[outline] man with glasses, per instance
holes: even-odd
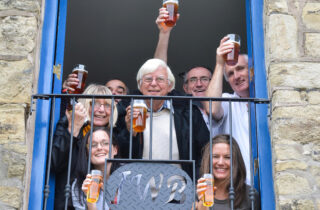
[[[189,156],[190,146],[192,146],[192,159],[196,161],[196,169],[200,164],[201,153],[202,147],[209,141],[209,133],[204,121],[199,110],[194,106],[189,110],[189,103],[184,100],[173,100],[173,102],[164,99],[158,100],[154,99],[151,106],[150,100],[146,98],[145,102],[148,108],[149,117],[147,119],[145,131],[138,133],[132,131],[133,139],[133,147],[132,152],[133,158],[149,159],[150,152],[152,152],[152,159],[157,159],[168,160],[170,157],[170,137],[171,135],[172,155],[172,160],[189,160]],[[168,96],[175,95],[174,89],[175,85],[175,79],[170,69],[164,61],[154,58],[145,62],[137,73],[138,94],[149,96]],[[129,101],[123,100],[118,104],[126,109],[125,116],[119,116],[119,119],[125,119],[126,128],[124,128],[126,137],[119,138],[120,149],[123,153],[122,156],[127,158],[129,151],[129,142],[131,115],[132,114],[134,119],[139,113],[139,109],[131,108]],[[183,169],[192,177],[192,165],[188,164],[178,165]],[[192,128],[192,145],[189,144],[190,125]],[[151,143],[150,134],[152,130],[152,151],[148,150]],[[191,126],[189,123],[190,110],[192,112],[192,121]],[[170,116],[172,113],[172,127],[170,127]],[[150,119],[152,119],[152,128],[150,128]],[[152,108],[153,114],[150,113]],[[170,129],[172,132],[170,136]]]

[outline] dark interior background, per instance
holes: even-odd
[[[69,0],[68,7],[64,64],[64,73],[63,78],[65,79],[75,65],[80,63],[86,65],[89,72],[86,84],[93,83],[105,84],[108,79],[118,78],[124,81],[130,89],[136,89],[136,74],[141,65],[148,59],[153,57],[158,38],[158,27],[154,24],[163,0]],[[178,74],[198,65],[208,66],[214,69],[215,59],[215,52],[222,37],[229,33],[238,33],[241,37],[241,52],[246,54],[247,50],[245,0],[180,0],[179,5],[180,18],[176,26],[171,33],[168,55],[168,63],[176,77],[176,89],[182,90],[182,80]],[[230,91],[229,87],[225,86],[225,91]]]

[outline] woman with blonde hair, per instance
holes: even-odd
[[[73,123],[73,136],[72,153],[71,166],[70,183],[72,183],[74,176],[74,169],[78,152],[85,135],[90,132],[91,120],[94,126],[103,126],[110,129],[112,123],[114,128],[117,120],[117,109],[114,102],[114,107],[111,107],[112,102],[110,98],[95,98],[94,102],[93,104],[92,98],[81,98],[74,108],[74,120],[72,121],[72,111],[66,110],[64,117],[60,118],[55,131],[52,150],[52,169],[56,176],[55,195],[55,209],[62,209],[65,205],[65,186],[67,183],[68,164],[70,145],[72,123]],[[83,95],[112,95],[111,91],[104,85],[92,84],[85,89]],[[111,118],[112,108],[113,110],[113,119],[111,123]],[[93,121],[91,118],[93,113]]]

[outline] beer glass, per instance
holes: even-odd
[[[212,174],[204,174],[203,178],[205,179],[205,184],[206,182],[207,188],[205,192],[204,191],[203,201],[203,205],[207,207],[209,207],[213,206],[214,202],[214,180]]]
[[[135,109],[139,109],[139,112],[138,117],[133,118],[133,130],[136,132],[143,132],[145,128],[146,123],[147,107],[144,101],[145,100],[134,100],[133,104],[133,108]]]
[[[235,45],[234,46],[233,50],[229,53],[224,56],[226,57],[224,57],[227,64],[228,65],[232,66],[237,64],[238,60],[238,58],[240,50],[240,36],[236,34],[229,34],[226,36],[230,38],[229,39],[227,42],[231,42]]]
[[[91,182],[88,188],[87,195],[87,202],[94,203],[96,203],[98,200],[101,186],[102,180],[102,172],[99,170],[92,170],[91,173],[92,177],[91,178]]]
[[[81,64],[79,64],[73,69],[72,73],[77,75],[77,77],[79,81],[78,85],[71,85],[70,87],[74,89],[75,90],[71,92],[71,91],[67,93],[74,94],[82,94],[84,90],[85,84],[86,79],[88,75],[88,71],[85,69],[85,65]],[[72,106],[76,104],[77,102],[77,100],[74,101],[71,97],[70,100],[67,105],[66,109],[70,111],[72,110]]]
[[[164,7],[168,10],[169,14],[169,16],[165,23],[168,27],[173,27],[175,25],[177,18],[178,9],[179,5],[179,1],[177,0],[163,0],[163,7]]]
[[[76,89],[70,94],[82,94],[84,90],[86,78],[87,78],[88,72],[85,68],[85,65],[81,64],[79,64],[73,69],[72,73],[77,75],[79,81],[78,85],[74,85],[70,86],[74,89]]]

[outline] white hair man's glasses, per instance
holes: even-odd
[[[154,78],[150,76],[145,76],[147,77],[143,77],[142,82],[143,80],[143,83],[147,84],[151,84],[153,81],[154,80],[157,82],[155,83],[162,84],[163,84],[167,82],[169,80],[163,76],[161,76]]]

